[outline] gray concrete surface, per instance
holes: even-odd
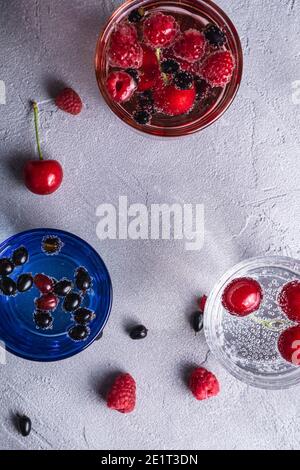
[[[0,365],[0,448],[8,449],[300,449],[300,404],[299,389],[279,392],[267,392],[250,388],[231,378],[210,355],[206,364],[218,375],[223,390],[218,398],[200,404],[192,398],[184,383],[185,370],[192,364],[200,364],[206,356],[207,348],[203,336],[195,337],[189,328],[187,319],[197,294],[208,291],[221,274],[235,263],[252,255],[277,254],[299,257],[299,152],[300,96],[299,92],[300,68],[300,0],[217,0],[237,26],[242,39],[245,57],[244,79],[236,101],[220,122],[201,133],[178,141],[155,141],[134,133],[115,118],[100,98],[93,71],[93,55],[98,34],[104,21],[120,2],[111,0],[0,0],[0,80],[6,85],[6,104],[0,103],[0,198],[1,204],[0,239],[27,228],[50,226],[71,231],[86,239],[101,253],[112,275],[115,293],[113,311],[103,339],[78,356],[61,363],[35,364],[7,355],[7,365]],[[205,207],[205,245],[200,252],[187,252],[182,241],[98,241],[96,234],[96,208],[101,202],[116,203],[120,195],[127,195],[130,202],[153,203],[168,202],[204,203]],[[55,195],[45,198],[36,197],[25,190],[18,176],[23,161],[35,152],[34,136],[28,100],[46,101],[58,87],[58,82],[65,82],[80,91],[86,106],[81,116],[73,119],[60,112],[49,101],[42,105],[43,146],[47,155],[61,160],[65,170],[65,181],[62,189]],[[111,373],[125,369],[133,374],[138,384],[138,405],[135,414],[124,416],[106,409],[101,393]],[[150,330],[149,338],[141,343],[130,342],[123,330],[129,319],[137,319],[146,324]],[[11,418],[13,411],[24,411],[33,419],[33,432],[28,439],[21,438],[15,431]]]

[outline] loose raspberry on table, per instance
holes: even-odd
[[[55,100],[55,103],[58,108],[70,114],[74,115],[78,115],[82,110],[83,104],[81,99],[79,96],[73,89],[69,88],[65,88],[62,92],[59,93]]]
[[[179,27],[174,17],[160,12],[155,12],[150,15],[144,22],[144,41],[151,46],[156,48],[163,47],[167,47],[173,43],[179,31]]]
[[[205,37],[203,33],[194,29],[190,29],[186,31],[178,38],[173,47],[174,53],[175,56],[188,62],[191,63],[201,60],[205,53],[206,47],[206,41]]]
[[[223,87],[229,83],[232,77],[235,66],[235,62],[233,56],[230,51],[217,51],[207,57],[201,67],[200,72],[201,76],[213,87]]]
[[[117,71],[109,74],[107,81],[107,90],[111,97],[114,101],[119,103],[123,103],[129,100],[133,94],[136,88],[136,83],[133,77],[127,73],[123,71]]]
[[[190,377],[189,383],[189,387],[194,396],[198,400],[204,400],[215,396],[219,394],[220,390],[220,386],[218,381],[215,375],[211,372],[202,367],[195,369],[192,373]]]
[[[127,374],[122,374],[117,377],[108,395],[107,402],[107,406],[112,409],[116,410],[122,413],[129,413],[133,411],[135,407],[136,403],[136,382],[130,374],[126,373]]]

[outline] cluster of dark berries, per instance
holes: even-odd
[[[86,340],[90,333],[90,330],[87,325],[95,318],[94,312],[86,308],[81,307],[83,299],[86,293],[92,286],[92,280],[87,270],[83,267],[79,267],[75,272],[74,282],[65,278],[57,281],[44,274],[37,274],[34,278],[34,285],[40,291],[41,296],[35,300],[36,310],[34,314],[34,320],[37,328],[48,329],[53,326],[53,319],[52,312],[56,310],[61,299],[62,307],[65,312],[72,314],[75,324],[68,332],[70,338],[76,341]]]
[[[33,283],[33,279],[31,274],[22,274],[18,277],[16,281],[10,277],[17,267],[20,267],[26,264],[29,258],[28,252],[26,248],[22,246],[14,251],[11,258],[4,258],[0,259],[0,290],[3,295],[10,296],[15,296],[18,292],[22,293],[26,292],[31,289]]]

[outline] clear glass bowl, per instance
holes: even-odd
[[[137,130],[149,134],[164,137],[176,137],[191,134],[201,130],[213,123],[226,111],[233,101],[238,91],[242,76],[243,64],[243,58],[241,44],[238,34],[232,22],[222,10],[210,0],[127,0],[111,16],[99,38],[97,45],[95,62],[96,76],[100,90],[106,102],[112,111],[123,121]],[[228,42],[228,47],[231,51],[235,59],[236,65],[231,82],[223,90],[215,89],[215,94],[200,113],[196,108],[188,114],[175,117],[168,117],[161,115],[153,118],[151,124],[144,126],[139,125],[132,117],[130,108],[126,109],[112,100],[106,89],[106,80],[109,67],[107,59],[107,52],[111,33],[116,23],[128,17],[131,11],[142,7],[147,11],[160,10],[177,16],[186,15],[192,22],[196,21],[202,28],[211,23],[218,25],[226,34]]]
[[[92,288],[85,294],[82,306],[92,309],[97,316],[90,324],[90,334],[87,340],[76,342],[70,339],[67,332],[74,324],[73,316],[62,309],[62,299],[58,307],[52,314],[54,320],[52,329],[46,330],[37,329],[33,320],[34,302],[40,295],[39,291],[34,287],[29,291],[9,298],[0,293],[0,340],[8,351],[25,359],[42,362],[55,361],[67,358],[79,353],[93,343],[105,326],[110,314],[112,299],[112,286],[108,271],[104,263],[96,251],[87,243],[73,234],[58,230],[50,229],[36,229],[15,235],[0,244],[0,258],[10,258],[14,250],[24,245],[29,253],[29,260],[24,266],[16,267],[10,277],[15,281],[21,273],[43,273],[58,280],[65,278],[73,280],[75,271],[80,266],[85,267],[91,275],[93,283]],[[52,235],[58,237],[64,245],[58,255],[46,255],[41,249],[43,237]]]
[[[238,379],[252,386],[265,389],[285,389],[300,383],[300,368],[284,360],[279,353],[277,343],[280,333],[287,328],[294,325],[285,315],[277,304],[277,296],[283,285],[293,280],[300,280],[300,261],[286,257],[259,257],[242,262],[225,273],[213,289],[207,301],[204,317],[204,329],[206,338],[211,351],[228,372]],[[222,295],[225,287],[234,279],[241,277],[250,277],[257,280],[263,288],[264,296],[260,309],[247,317],[242,318],[233,316],[222,306]]]

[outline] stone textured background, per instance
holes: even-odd
[[[222,392],[218,398],[200,404],[192,398],[185,385],[185,374],[191,365],[200,363],[205,359],[207,348],[203,336],[195,337],[188,325],[188,315],[193,311],[195,295],[209,290],[224,271],[240,260],[259,254],[299,256],[299,145],[300,105],[293,101],[292,83],[300,79],[300,0],[217,0],[236,25],[242,39],[245,57],[245,69],[242,87],[232,107],[219,122],[202,133],[177,141],[159,141],[138,135],[117,121],[100,98],[94,75],[93,56],[98,34],[105,20],[121,1],[107,0],[0,0],[0,79],[6,83],[7,105],[0,105],[0,196],[1,206],[0,239],[22,230],[44,226],[69,230],[86,239],[99,251],[111,272],[115,296],[112,314],[103,339],[78,356],[61,363],[36,365],[8,355],[6,365],[0,366],[0,448],[5,449],[268,449],[300,449],[300,389],[271,393],[250,388],[228,376],[210,355],[206,364],[220,377]],[[117,202],[119,195],[127,195],[131,203],[190,202],[205,203],[205,247],[199,252],[185,252],[183,242],[151,241],[147,242],[115,241],[100,242],[96,236],[96,207],[103,202]],[[65,182],[58,194],[45,198],[35,197],[24,189],[18,173],[25,159],[35,151],[32,117],[28,103],[33,97],[40,102],[48,100],[62,83],[70,84],[82,94],[86,107],[80,118],[73,118],[57,111],[50,101],[42,105],[43,146],[47,155],[61,160],[65,170]],[[119,370],[131,371],[138,383],[138,407],[134,414],[126,416],[108,410],[101,397],[112,374]],[[31,415],[34,429],[30,437],[24,440],[14,431],[11,416],[17,410]],[[130,341],[123,330],[132,318],[147,324],[150,331],[148,340],[137,344]]]

